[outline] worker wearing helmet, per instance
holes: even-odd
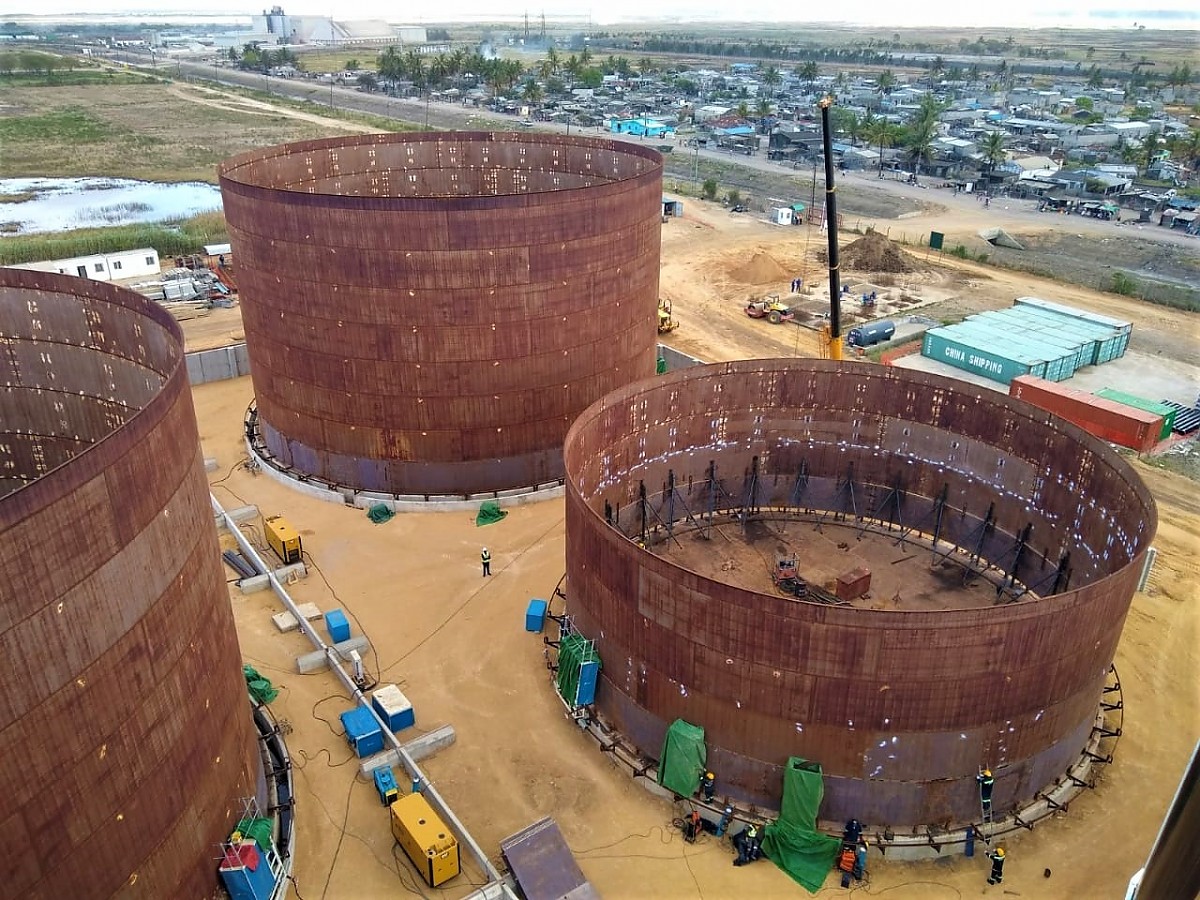
[[[988,881],[988,885],[998,884],[1002,883],[1003,873],[1003,868],[1006,856],[1004,849],[1001,846],[987,854],[988,858],[992,860],[992,866]]]
[[[482,573],[484,577],[491,576],[490,568],[491,556],[489,551],[485,546],[481,553]]]
[[[701,790],[703,798],[707,803],[713,800],[715,788],[715,775],[710,771],[705,771],[701,779]]]
[[[990,769],[985,768],[977,776],[977,783],[979,786],[981,805],[985,818],[990,817],[991,812],[992,796],[994,784],[994,776]]]

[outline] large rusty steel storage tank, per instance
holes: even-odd
[[[561,442],[576,415],[604,394],[654,372],[661,230],[661,156],[651,149],[612,140],[529,134],[463,132],[355,136],[290,144],[234,157],[221,167],[220,180],[236,265],[261,438],[276,463],[335,486],[403,495],[465,495],[545,484],[562,479]]]
[[[1032,406],[959,381],[887,367],[810,360],[756,360],[692,368],[618,390],[582,413],[566,439],[568,613],[581,634],[595,640],[604,667],[596,709],[651,759],[657,759],[668,724],[678,717],[706,728],[709,764],[724,792],[761,807],[778,808],[782,766],[791,755],[819,761],[827,777],[823,819],[896,826],[978,822],[981,804],[975,776],[986,766],[995,772],[995,812],[1010,811],[1065,774],[1089,741],[1123,624],[1156,523],[1154,500],[1130,467],[1104,443]],[[871,571],[871,592],[839,592],[863,584],[860,566]],[[792,582],[779,577],[795,561]]]
[[[83,278],[0,269],[0,659],[5,667],[0,689],[0,896],[16,898],[209,898],[219,891],[215,850],[236,823],[243,798],[262,796],[259,757],[203,468],[180,331],[170,315],[132,292]]]

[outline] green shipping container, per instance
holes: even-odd
[[[1163,440],[1169,437],[1172,431],[1178,410],[1165,404],[1112,389],[1106,388],[1095,392],[1095,395],[1126,406],[1152,413],[1163,418],[1163,424],[1159,439]]]
[[[1059,346],[1036,335],[1001,329],[995,322],[968,320],[947,329],[954,336],[969,337],[974,347],[1036,366],[1027,373],[1053,381],[1060,381],[1070,377],[1075,372],[1075,350]]]
[[[980,375],[1003,384],[1008,384],[1018,375],[1031,374],[1041,377],[1041,372],[1044,368],[1044,362],[1032,365],[1028,362],[1010,358],[975,344],[982,342],[972,336],[960,333],[956,338],[949,328],[938,328],[926,332],[922,352],[925,357],[946,363],[959,369]]]

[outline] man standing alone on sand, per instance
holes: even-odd
[[[484,577],[491,576],[490,568],[491,556],[487,548],[483,548],[481,553],[482,573]]]

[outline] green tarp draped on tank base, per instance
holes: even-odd
[[[598,661],[599,657],[595,650],[593,642],[576,633],[562,635],[558,649],[557,670],[557,685],[559,693],[571,707],[575,707],[577,703],[581,670],[584,663]]]
[[[244,665],[243,672],[250,693],[257,702],[264,704],[272,701],[278,696],[278,691],[274,689],[270,681],[262,677],[252,666]]]
[[[482,526],[492,524],[501,520],[507,515],[507,512],[501,509],[497,501],[486,501],[481,504],[478,512],[476,522],[477,526]]]
[[[381,524],[385,523],[395,516],[395,512],[384,504],[374,504],[369,509],[367,514],[369,519],[375,524]]]
[[[704,729],[678,718],[669,728],[665,736],[658,768],[658,783],[680,796],[689,797],[695,794],[706,766],[707,755]]]
[[[763,853],[794,880],[813,894],[819,890],[831,870],[841,845],[840,839],[816,832],[817,815],[823,796],[822,770],[819,764],[791,756],[784,770],[783,791],[780,816],[777,822],[765,825],[762,846]]]

